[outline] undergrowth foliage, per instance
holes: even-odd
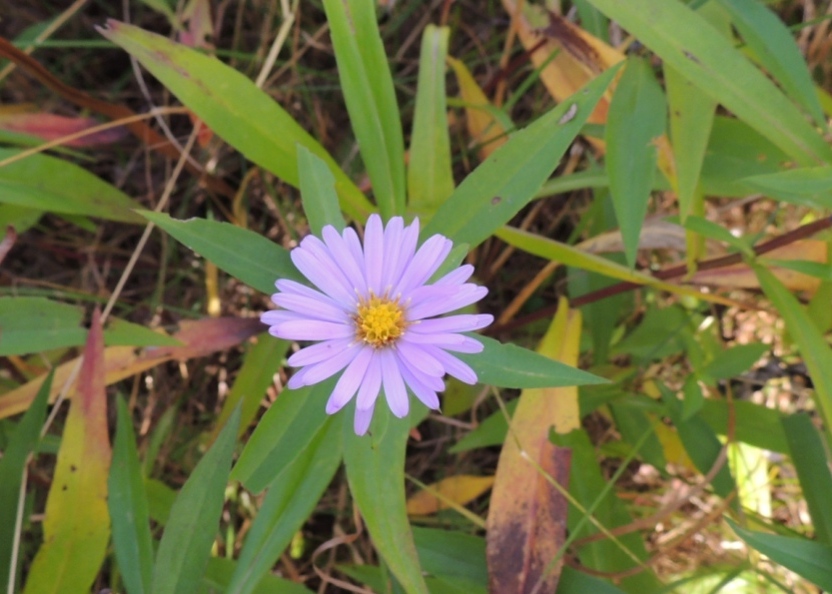
[[[574,0],[555,7],[533,2],[323,0],[237,3],[146,0],[116,8],[80,2],[53,14],[45,6],[4,5],[0,28],[0,356],[0,590],[14,592],[234,593],[367,591],[425,593],[816,591],[832,589],[829,440],[832,423],[832,267],[829,242],[832,172],[827,26],[817,3],[749,0]]]

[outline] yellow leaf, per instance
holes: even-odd
[[[492,105],[476,82],[465,64],[449,56],[447,60],[454,71],[459,85],[461,98],[466,104],[465,108],[468,132],[473,141],[479,145],[479,157],[483,160],[507,141],[506,131],[488,110]]]
[[[429,486],[408,499],[407,504],[407,512],[411,515],[428,515],[433,514],[441,510],[463,505],[475,499],[490,489],[494,482],[494,477],[487,477],[467,475],[459,475],[446,478]]]

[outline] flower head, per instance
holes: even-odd
[[[340,233],[332,226],[323,227],[322,239],[308,235],[291,253],[292,261],[315,288],[285,279],[278,279],[272,301],[279,307],[260,316],[272,335],[283,339],[315,342],[292,355],[287,363],[300,369],[290,379],[287,387],[296,388],[320,382],[342,371],[325,408],[330,415],[338,411],[356,396],[355,432],[362,436],[368,429],[378,395],[382,390],[392,413],[401,418],[409,413],[408,389],[430,409],[439,409],[438,392],[443,391],[445,373],[471,385],[478,380],[475,371],[451,353],[475,353],[483,350],[482,343],[461,333],[481,329],[494,321],[491,315],[464,314],[439,317],[481,300],[488,289],[467,282],[474,268],[466,264],[427,284],[449,254],[453,242],[440,235],[433,235],[418,248],[419,220],[405,227],[402,217],[393,217],[384,228],[378,215],[369,216],[363,245],[351,227]]]

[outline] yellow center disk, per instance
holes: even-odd
[[[354,319],[356,324],[357,338],[377,349],[388,345],[402,335],[406,327],[406,322],[403,309],[398,301],[392,301],[385,297],[378,297],[371,295],[370,299],[360,301]]]

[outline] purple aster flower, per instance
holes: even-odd
[[[292,355],[287,363],[300,369],[290,379],[287,386],[294,389],[320,382],[342,371],[325,408],[332,415],[356,396],[355,432],[361,436],[368,430],[378,395],[383,390],[389,408],[396,417],[405,417],[409,410],[408,389],[430,409],[439,409],[438,392],[443,391],[445,373],[471,385],[478,380],[475,371],[451,353],[477,353],[484,349],[479,341],[461,333],[480,329],[492,323],[494,316],[464,314],[438,317],[477,302],[487,294],[487,289],[467,282],[474,268],[466,264],[427,284],[451,251],[452,241],[440,235],[431,236],[417,251],[418,219],[406,227],[401,217],[393,217],[384,228],[380,217],[372,214],[367,223],[363,248],[355,231],[348,227],[341,234],[332,226],[323,227],[323,240],[309,235],[290,254],[295,265],[316,289],[287,279],[277,280],[273,302],[282,309],[269,311],[260,316],[272,335],[283,339],[315,342]]]

